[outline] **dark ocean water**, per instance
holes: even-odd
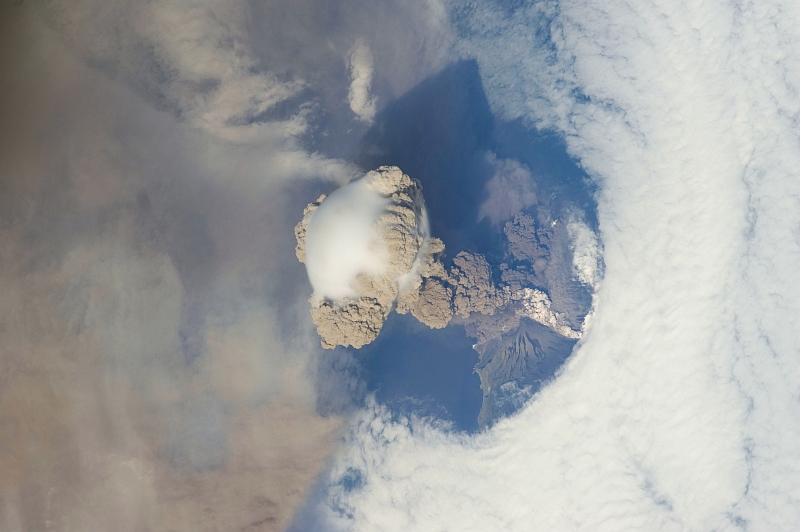
[[[464,326],[452,325],[440,330],[430,329],[409,315],[392,314],[375,342],[357,351],[356,355],[364,367],[368,390],[374,390],[377,401],[388,405],[397,412],[403,414],[414,414],[452,421],[457,429],[471,431],[478,429],[477,420],[482,402],[480,379],[473,369],[478,362],[478,353],[472,348],[473,340],[465,335]]]

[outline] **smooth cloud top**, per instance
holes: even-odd
[[[376,224],[391,200],[369,186],[369,179],[363,177],[333,192],[322,202],[309,223],[306,235],[306,269],[315,294],[319,298],[337,301],[347,297],[354,298],[359,297],[355,285],[358,274],[380,275],[385,272],[390,257],[385,244],[376,230]]]

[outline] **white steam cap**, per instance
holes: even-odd
[[[392,200],[370,189],[365,178],[360,178],[333,192],[323,201],[309,223],[306,236],[306,264],[308,276],[316,296],[326,299],[337,301],[347,297],[358,298],[354,285],[357,274],[364,273],[374,275],[384,272],[389,260],[389,254],[383,241],[375,229],[375,223]]]

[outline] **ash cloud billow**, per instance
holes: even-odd
[[[392,308],[402,314],[411,313],[416,319],[432,328],[444,328],[456,316],[476,330],[499,330],[523,316],[538,322],[567,338],[579,338],[580,332],[569,327],[562,315],[552,310],[549,295],[537,290],[521,290],[512,283],[495,283],[492,277],[492,268],[483,255],[464,251],[457,254],[448,272],[440,258],[445,249],[442,241],[430,235],[421,184],[395,167],[383,166],[336,190],[328,196],[323,195],[305,208],[303,218],[295,228],[297,258],[305,264],[313,292],[310,299],[312,320],[316,326],[323,347],[332,349],[338,345],[360,348],[376,339]]]
[[[430,242],[421,185],[395,167],[381,167],[335,191],[328,196],[323,196],[306,208],[303,219],[295,228],[298,260],[305,263],[314,292],[311,298],[313,320],[322,339],[322,345],[327,348],[343,345],[363,346],[375,339],[397,299],[418,288],[422,266]]]

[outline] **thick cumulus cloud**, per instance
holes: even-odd
[[[582,221],[578,219],[568,221],[567,229],[571,242],[571,246],[573,253],[573,269],[576,276],[581,282],[594,289],[598,288],[602,272],[601,245],[595,233]]]
[[[355,423],[345,452],[332,472],[317,518],[336,530],[795,530],[800,518],[800,420],[796,414],[800,381],[800,287],[796,273],[800,257],[800,182],[795,178],[800,162],[797,89],[800,85],[800,10],[795,2],[736,4],[704,0],[675,4],[574,1],[501,7],[497,2],[452,5],[463,53],[477,59],[492,108],[503,117],[556,128],[563,133],[570,151],[601,186],[598,202],[605,271],[591,325],[559,377],[539,393],[519,414],[474,437],[456,435],[418,419],[400,421],[376,405]],[[577,268],[591,282],[593,243],[582,238],[580,227],[572,226]]]

